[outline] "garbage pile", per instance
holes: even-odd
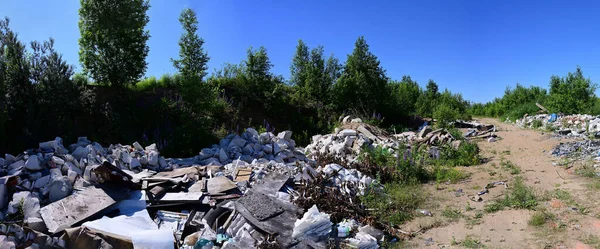
[[[391,135],[379,128],[362,122],[358,119],[350,119],[349,115],[343,119],[341,128],[336,128],[333,134],[319,135],[312,136],[312,143],[305,148],[306,154],[313,159],[319,155],[328,155],[340,158],[350,163],[355,162],[363,148],[369,148],[380,147],[389,151],[394,154],[401,144],[408,146],[438,146],[451,143],[456,140],[446,129],[439,129],[433,130],[430,126],[426,125],[420,128],[418,132],[406,132]]]
[[[566,157],[574,159],[586,160],[587,159],[596,158],[600,159],[600,141],[588,140],[582,141],[576,141],[565,143],[561,143],[557,145],[552,149],[551,154],[558,157]]]
[[[545,127],[549,129],[555,130],[556,134],[562,137],[585,138],[592,136],[596,137],[596,136],[600,135],[600,117],[584,114],[563,115],[551,114],[536,114],[538,115],[527,116],[516,121],[516,123],[519,127],[528,128],[534,128],[534,123],[538,122],[537,125],[541,123],[540,127]]]
[[[303,148],[296,147],[290,131],[281,132],[276,136],[269,132],[261,134],[249,127],[242,135],[231,134],[212,147],[204,149],[196,156],[189,158],[163,158],[154,144],[144,147],[139,144],[102,146],[83,137],[66,149],[61,138],[39,144],[39,148],[28,150],[17,156],[7,155],[0,159],[0,248],[214,248],[254,248],[258,247],[285,248],[323,248],[333,239],[335,243],[362,248],[378,248],[384,232],[358,222],[365,213],[358,200],[368,186],[378,187],[377,181],[355,169],[348,169],[333,163],[317,167],[316,162],[305,156]],[[384,142],[362,131],[365,126],[361,125],[354,132],[344,129],[337,136],[330,135],[331,145],[340,139],[362,141],[357,143]],[[329,203],[311,202],[312,196],[321,193],[329,194]],[[315,184],[329,191],[316,191]],[[319,211],[322,207],[326,210],[334,210],[331,214]]]

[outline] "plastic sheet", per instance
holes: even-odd
[[[332,224],[330,221],[330,215],[328,214],[319,212],[319,211],[316,205],[314,205],[304,214],[302,219],[296,221],[292,236],[293,238],[297,238],[303,236],[313,235],[318,236],[326,236],[331,232],[331,228]]]

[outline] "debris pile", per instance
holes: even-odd
[[[536,114],[538,115],[527,116],[516,121],[516,123],[519,127],[528,128],[534,128],[543,127],[549,130],[554,130],[556,134],[562,137],[587,138],[591,136],[595,137],[600,135],[600,117],[584,114],[563,115],[551,114]]]
[[[552,149],[551,154],[558,157],[567,157],[569,158],[583,160],[600,157],[600,141],[588,140],[582,141],[576,141],[565,143],[561,143],[557,145]]]
[[[331,155],[343,159],[348,162],[355,162],[358,156],[363,148],[369,148],[380,147],[389,151],[394,154],[401,144],[408,146],[437,146],[445,144],[449,144],[456,140],[446,129],[438,129],[434,130],[429,126],[425,125],[417,132],[406,132],[391,135],[379,128],[368,124],[363,123],[358,119],[350,119],[349,115],[343,119],[341,128],[336,128],[333,134],[319,135],[312,136],[312,143],[306,147],[306,154],[313,159],[319,155]]]
[[[249,127],[242,135],[231,134],[210,148],[204,149],[196,156],[189,158],[163,158],[154,144],[143,148],[138,142],[131,145],[112,145],[104,147],[83,137],[66,149],[61,138],[39,144],[38,149],[31,149],[18,156],[7,155],[0,159],[1,176],[0,181],[0,244],[6,248],[103,248],[109,245],[115,248],[210,248],[215,245],[224,248],[253,248],[261,246],[278,248],[301,247],[323,247],[332,239],[340,243],[368,248],[378,248],[378,241],[372,234],[384,233],[372,227],[369,233],[359,230],[365,227],[356,220],[366,221],[367,214],[359,199],[367,186],[379,186],[376,181],[355,169],[346,169],[339,164],[331,163],[315,168],[316,162],[305,156],[303,148],[296,147],[290,131],[281,132],[276,136],[272,133],[259,133]],[[347,130],[343,138],[354,136],[367,141],[377,140]]]

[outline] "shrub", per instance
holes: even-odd
[[[543,225],[547,222],[552,220],[556,217],[551,213],[550,213],[545,210],[539,210],[533,214],[528,222],[529,225],[538,227]]]
[[[541,127],[542,127],[543,123],[542,124],[542,120],[537,119],[533,121],[532,124],[532,128],[537,129]]]
[[[437,122],[437,126],[441,128],[446,128],[450,126],[450,123],[456,121],[459,117],[460,114],[457,110],[445,105],[439,105],[434,109],[433,113],[433,117]]]

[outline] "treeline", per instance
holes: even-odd
[[[150,4],[143,0],[111,0],[99,2],[82,0],[79,13],[81,73],[75,74],[72,68],[53,47],[53,39],[42,43],[32,42],[28,48],[10,28],[8,17],[0,23],[0,151],[15,153],[37,146],[38,142],[61,136],[68,144],[81,135],[105,145],[111,143],[156,143],[167,156],[190,156],[228,133],[241,131],[248,126],[259,127],[263,130],[293,130],[298,144],[306,144],[314,134],[331,132],[341,116],[350,115],[361,117],[364,121],[392,128],[399,132],[402,128],[414,126],[416,116],[437,118],[443,124],[457,118],[468,119],[469,102],[460,95],[446,90],[440,91],[438,85],[431,79],[424,89],[408,75],[397,81],[389,78],[376,56],[372,54],[364,37],[358,37],[353,50],[342,64],[334,55],[326,56],[322,46],[310,48],[300,39],[291,62],[289,80],[271,72],[272,64],[265,48],[249,49],[245,60],[236,64],[227,64],[210,75],[206,72],[209,55],[203,48],[204,40],[198,36],[198,24],[195,12],[190,9],[183,10],[179,18],[184,30],[178,43],[180,50],[179,57],[171,59],[178,74],[140,79],[146,71],[149,31],[144,29],[149,19],[146,13]]]
[[[536,114],[540,109],[536,105],[537,102],[553,113],[578,114],[576,113],[585,114],[600,115],[600,99],[594,94],[597,87],[590,79],[584,77],[581,68],[578,67],[574,73],[569,72],[566,77],[552,76],[549,85],[549,91],[541,87],[536,86],[524,87],[518,83],[514,89],[509,87],[505,90],[505,94],[500,98],[496,98],[492,101],[484,104],[472,104],[471,111],[472,115],[483,116],[498,117],[505,119],[515,120],[521,118],[526,114]]]

